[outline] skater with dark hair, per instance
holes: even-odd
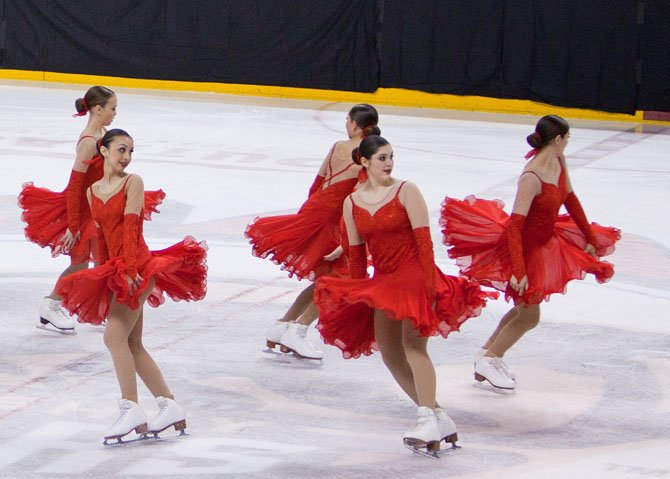
[[[135,144],[129,134],[119,128],[107,132],[101,140],[100,152],[104,160],[104,176],[86,191],[97,231],[99,254],[99,266],[79,271],[60,279],[56,287],[65,308],[78,315],[80,322],[99,324],[107,320],[104,336],[105,344],[110,351],[121,392],[119,417],[104,435],[105,444],[110,440],[121,440],[131,432],[156,434],[171,427],[182,432],[186,428],[186,421],[183,409],[177,404],[158,367],[143,345],[142,340],[144,302],[156,307],[164,302],[164,292],[174,300],[198,301],[206,295],[206,244],[191,237],[160,251],[150,251],[143,238],[144,196],[143,181],[140,176],[125,172],[132,159]],[[158,415],[149,422],[139,405],[136,374],[140,377],[156,399],[159,409]]]
[[[502,210],[502,202],[485,200],[469,197],[462,201],[447,197],[443,204],[441,221],[445,243],[449,248],[449,257],[457,259],[463,275],[503,291],[507,299],[514,301],[514,307],[503,316],[494,332],[475,356],[474,366],[476,383],[501,393],[513,393],[516,386],[516,376],[502,359],[505,353],[522,337],[539,323],[541,303],[556,293],[564,293],[568,282],[592,273],[601,284],[613,276],[613,265],[599,259],[613,252],[615,243],[621,238],[619,230],[588,222],[570,181],[564,153],[570,135],[568,122],[558,116],[548,115],[539,120],[533,133],[526,140],[533,148],[525,158],[530,158],[518,180],[518,187],[511,217]],[[562,204],[569,215],[558,215]]]
[[[383,137],[369,135],[353,153],[355,160],[362,165],[368,176],[367,182],[347,197],[344,203],[344,218],[348,235],[350,278],[321,277],[316,281],[315,300],[320,312],[318,327],[325,342],[341,349],[345,358],[354,358],[379,350],[385,364],[400,387],[418,407],[418,421],[415,427],[404,435],[404,443],[415,450],[430,453],[439,450],[441,440],[453,444],[457,441],[456,425],[436,401],[436,380],[435,369],[427,351],[428,338],[438,334],[444,337],[456,330],[469,318],[478,315],[490,294],[482,292],[477,284],[468,280],[444,275],[435,264],[427,208],[422,194],[414,184],[391,177],[394,164],[393,149]],[[367,277],[367,249],[372,257],[374,276]]]
[[[365,178],[359,175],[361,167],[353,162],[351,153],[367,135],[379,134],[377,109],[367,104],[359,104],[351,108],[347,116],[345,126],[348,139],[335,143],[321,167],[309,191],[309,197],[296,214],[258,218],[248,226],[245,233],[253,247],[253,254],[263,258],[267,257],[298,278],[312,281],[323,275],[338,275],[347,274],[346,253],[340,246],[342,241],[341,229],[342,201]],[[314,347],[306,337],[308,327],[319,316],[312,300],[314,285],[310,284],[301,292],[282,318],[276,321],[265,337],[268,348],[280,347],[283,352],[293,352],[299,356],[310,359],[322,359],[324,353]]]

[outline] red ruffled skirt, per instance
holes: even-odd
[[[340,245],[342,236],[340,226],[342,214],[342,204],[345,197],[353,188],[354,181],[343,181],[313,195],[296,214],[257,218],[246,228],[245,235],[249,240],[254,255],[263,258],[268,258],[288,272],[291,278],[294,274],[300,279],[306,278],[312,280],[325,274],[329,274],[337,267],[335,263],[324,261],[323,257],[331,252]]]
[[[95,223],[92,219],[89,206],[84,199],[80,212],[80,237],[72,250],[68,252],[63,252],[63,246],[60,240],[68,228],[66,192],[54,192],[45,188],[36,187],[33,183],[29,182],[24,184],[17,203],[22,210],[21,218],[26,224],[24,232],[27,239],[43,248],[49,246],[53,257],[64,254],[76,257],[86,253],[89,248],[88,242],[96,237]],[[165,198],[165,193],[161,190],[156,191],[145,191],[144,220],[151,220],[151,214],[160,212],[157,208]]]
[[[447,197],[442,204],[440,223],[442,227],[444,245],[449,246],[449,257],[455,259],[463,275],[504,292],[507,300],[512,298],[515,303],[538,304],[556,293],[565,293],[568,281],[584,278],[586,274],[593,274],[599,283],[607,282],[614,274],[613,265],[606,261],[599,261],[600,257],[611,254],[621,236],[620,230],[592,223],[591,227],[596,237],[596,258],[583,251],[587,244],[586,239],[569,215],[559,215],[554,226],[553,235],[544,244],[528,246],[524,241],[524,258],[529,288],[521,297],[507,285],[512,272],[507,236],[508,216],[501,201],[484,200],[470,196],[462,201]]]
[[[206,259],[207,246],[205,242],[197,242],[193,237],[187,237],[182,241],[163,250],[147,252],[137,271],[144,280],[136,294],[131,293],[126,277],[124,260],[118,256],[96,267],[80,271],[60,279],[56,287],[58,294],[62,296],[62,304],[70,313],[78,315],[78,322],[100,324],[107,318],[113,293],[116,295],[116,300],[132,309],[140,307],[139,298],[146,289],[152,277],[156,280],[147,300],[152,307],[157,307],[165,301],[164,292],[173,300],[197,301],[204,298],[206,293],[206,276],[207,272]]]
[[[465,279],[444,275],[436,266],[436,306],[434,310],[428,303],[425,293],[420,265],[415,261],[407,261],[392,273],[376,273],[372,278],[358,279],[323,277],[316,280],[315,301],[320,313],[317,327],[325,343],[334,345],[342,350],[344,358],[355,358],[361,355],[369,355],[377,349],[374,332],[374,310],[379,309],[384,311],[391,320],[411,320],[421,336],[441,335],[446,338],[451,331],[457,331],[466,320],[479,314],[486,303],[487,298],[496,298],[498,293],[482,291],[477,283]]]

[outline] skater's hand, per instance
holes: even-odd
[[[336,260],[343,254],[343,250],[342,246],[338,246],[337,248],[327,255],[326,254],[323,258],[324,261],[332,261]]]
[[[65,233],[61,237],[59,241],[63,244],[63,252],[69,252],[74,246],[79,239],[81,234],[78,231],[75,236],[72,233],[68,228]]]
[[[596,248],[590,243],[588,244],[587,244],[584,250],[586,253],[594,257],[597,257],[596,250]]]
[[[135,278],[136,279],[132,279],[130,276],[126,275],[126,279],[130,288],[132,294],[133,293],[134,294],[138,292],[139,288],[140,287],[143,280],[143,279],[138,273]]]
[[[509,282],[510,287],[521,295],[528,290],[528,279],[525,274],[519,282],[514,275],[512,275]]]

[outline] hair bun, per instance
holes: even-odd
[[[355,164],[360,165],[362,164],[361,159],[360,150],[359,146],[352,151],[352,159]]]
[[[537,131],[527,136],[527,142],[530,146],[534,148],[538,148],[542,146],[542,137]]]

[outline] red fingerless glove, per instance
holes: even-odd
[[[426,296],[430,306],[435,302],[436,298],[435,274],[436,270],[434,258],[433,244],[431,239],[429,227],[421,227],[413,230],[414,236],[416,241],[423,278],[423,283]]]
[[[106,241],[101,227],[96,227],[97,239],[97,255],[95,259],[98,265],[104,264],[109,258],[109,253]]]
[[[67,220],[68,224],[68,228],[73,235],[76,235],[80,227],[80,206],[84,181],[85,177],[85,172],[83,172],[72,170],[71,175],[66,190]]]
[[[570,192],[565,200],[564,204],[569,214],[586,238],[587,242],[596,247],[596,239],[590,224],[587,219],[580,202],[574,192]]]
[[[350,245],[348,251],[349,256],[348,260],[350,276],[353,279],[360,279],[367,278],[367,251],[365,243],[357,245]]]
[[[131,279],[135,279],[137,275],[137,253],[139,238],[140,217],[136,214],[124,214],[124,233],[123,256],[126,267],[126,273]]]
[[[522,231],[527,216],[513,213],[510,218],[507,231],[508,235],[508,246],[511,259],[512,273],[519,282],[526,274],[525,264],[523,254]]]
[[[325,177],[318,175],[317,175],[312,185],[309,190],[309,195],[310,197],[314,194],[320,190],[325,180]]]

